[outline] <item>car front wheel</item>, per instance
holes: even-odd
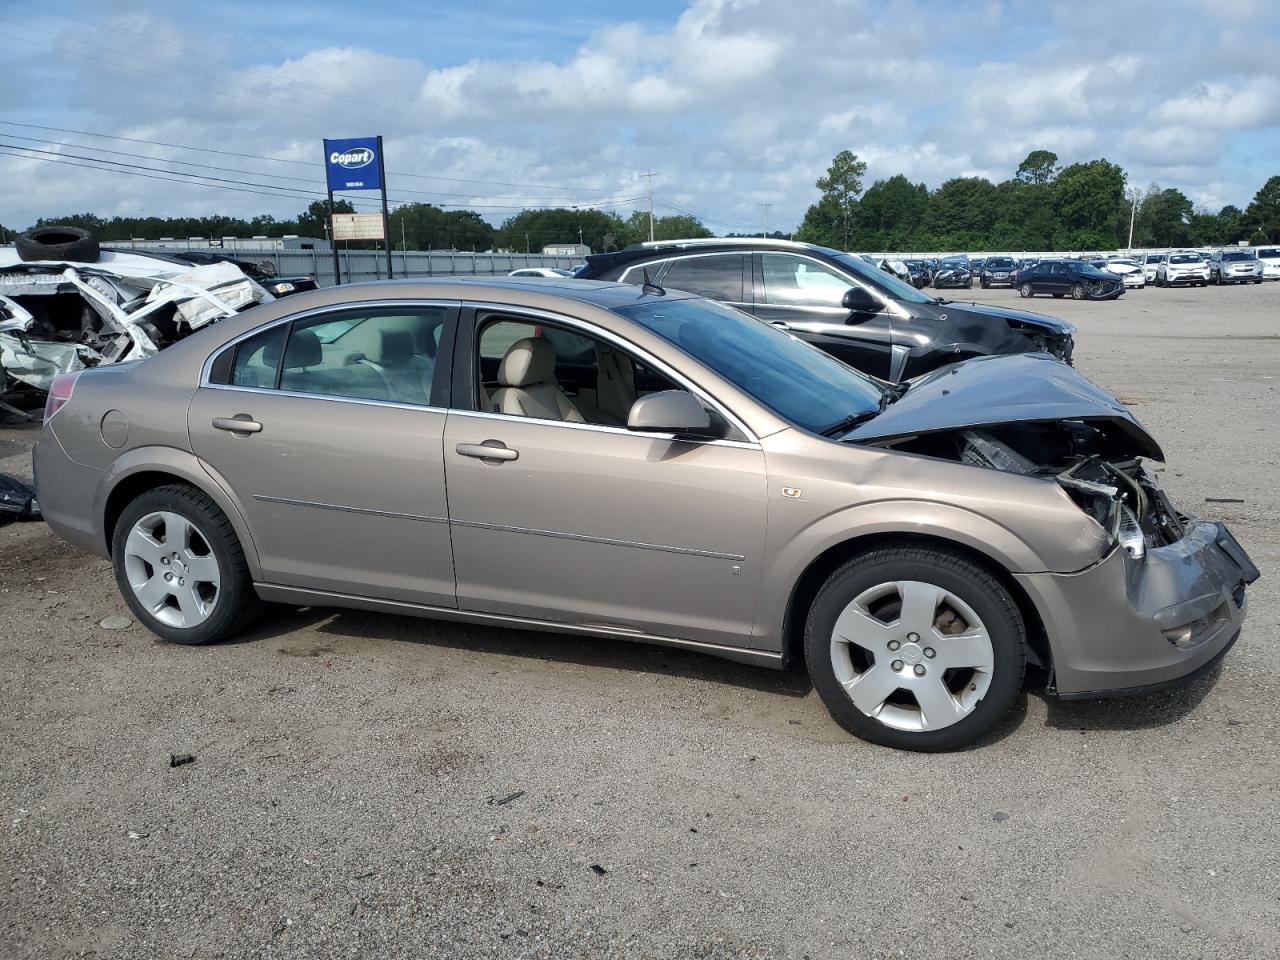
[[[1024,298],[1029,298],[1033,296],[1033,290],[1032,286],[1029,282],[1025,282],[1020,285],[1019,289],[1020,295]]]
[[[247,626],[261,609],[240,543],[228,518],[206,494],[188,485],[168,485],[148,491],[129,504],[120,517],[113,535],[112,561],[119,588],[130,609],[150,631],[171,642],[192,645],[211,643],[230,636]]]
[[[1070,291],[1072,299],[1080,300],[1084,298],[1085,294],[1085,289],[1082,283],[1076,282],[1071,287]]]
[[[966,746],[993,730],[1019,695],[1025,671],[1025,629],[1014,598],[988,571],[960,555],[932,547],[880,547],[854,558],[833,574],[816,597],[806,622],[805,653],[809,674],[822,700],[838,723],[858,737],[886,746],[917,751],[943,751]]]

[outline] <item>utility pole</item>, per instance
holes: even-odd
[[[1131,218],[1129,230],[1127,254],[1131,255],[1133,242],[1134,224],[1136,216],[1136,208],[1138,200],[1138,192],[1136,188],[1132,192],[1132,197]]]
[[[761,203],[763,210],[763,230],[761,236],[763,238],[767,238],[768,234],[768,212],[773,203]]]
[[[402,243],[402,252],[407,251],[407,243],[405,235],[405,219],[402,215],[401,221]]]
[[[526,243],[526,255],[530,255],[530,236],[528,232],[525,233]]]
[[[652,171],[639,175],[648,180],[648,208],[649,230],[649,241],[653,243],[655,238],[654,225],[654,217],[653,206],[654,202],[653,185],[653,179],[659,174]]]

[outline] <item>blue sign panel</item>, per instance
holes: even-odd
[[[339,191],[381,189],[381,158],[378,154],[378,137],[363,137],[331,140],[324,140],[324,145],[328,190]]]

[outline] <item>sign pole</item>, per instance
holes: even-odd
[[[335,285],[341,285],[341,280],[339,256],[337,245],[336,232],[334,225],[334,201],[333,192],[330,188],[328,192],[328,199],[329,233],[332,252]]]
[[[385,164],[383,149],[383,136],[377,135],[377,152],[380,175],[382,210],[383,236],[388,279],[392,279],[392,257],[390,245],[389,222]]]

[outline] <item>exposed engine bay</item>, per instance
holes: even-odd
[[[1065,421],[1025,422],[936,432],[881,442],[881,446],[1025,476],[1054,480],[1133,557],[1142,557],[1147,549],[1173,544],[1183,536],[1188,518],[1178,512],[1134,450],[1129,436],[1108,422]]]

